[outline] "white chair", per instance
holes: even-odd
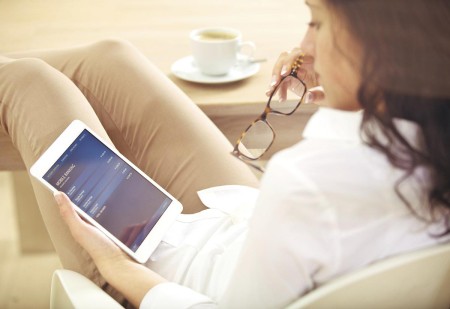
[[[322,286],[303,296],[293,303],[286,309],[327,308],[343,308],[347,309],[356,308],[439,308],[450,309],[450,243],[394,257],[378,262],[363,269],[336,279]],[[51,295],[51,308],[122,308],[118,303],[92,282],[82,275],[66,270],[56,270],[53,277]]]
[[[401,309],[428,308],[450,308],[450,243],[410,253],[404,254],[381,261],[357,271],[335,279],[305,295],[288,307],[288,309],[327,308],[337,309],[342,308],[348,309],[357,308],[397,308]]]
[[[53,274],[51,287],[50,306],[51,309],[76,309],[80,308],[105,309],[123,309],[123,307],[99,287],[83,275],[69,270],[56,270]]]

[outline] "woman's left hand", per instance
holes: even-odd
[[[58,191],[55,195],[55,199],[59,206],[62,218],[69,228],[73,237],[88,253],[92,257],[100,272],[111,267],[116,263],[120,263],[129,258],[123,251],[99,230],[90,224],[81,219],[75,210],[66,194]]]
[[[265,95],[270,95],[283,77],[289,75],[293,66],[297,59],[301,57],[303,59],[303,63],[297,71],[297,75],[306,85],[308,89],[314,87],[318,86],[316,75],[313,69],[314,58],[310,55],[305,53],[301,48],[296,47],[290,51],[281,53],[274,66],[272,72],[272,79],[268,89]]]
[[[304,82],[308,90],[305,97],[305,103],[319,103],[324,99],[325,95],[322,87],[318,83],[316,74],[314,70],[314,56],[307,54],[305,54],[302,48],[297,47],[288,52],[281,53],[272,70],[272,79],[269,88],[266,92],[267,97],[271,95],[280,82],[282,78],[290,74],[292,68],[297,59],[302,58],[304,63],[297,69],[297,77]],[[282,89],[279,94],[281,99],[285,99],[286,91]]]

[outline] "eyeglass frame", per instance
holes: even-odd
[[[243,159],[243,157],[249,160],[254,161],[259,160],[269,149],[273,144],[275,140],[276,136],[275,131],[269,122],[268,123],[267,116],[270,114],[274,114],[278,115],[289,116],[293,114],[298,108],[300,106],[307,91],[306,85],[297,75],[297,71],[300,66],[303,62],[303,58],[299,58],[296,62],[291,70],[290,74],[283,77],[275,88],[272,92],[268,100],[264,110],[262,114],[258,117],[243,131],[241,135],[237,141],[233,150],[231,154],[245,163],[259,171],[259,172],[264,173],[265,169],[258,165]],[[266,148],[262,154],[255,158],[251,158],[245,155],[239,151],[239,145],[248,131],[259,121],[263,122],[269,127],[273,134],[273,137],[271,142]],[[292,111],[288,113],[284,113],[273,109],[270,105],[273,97],[277,92],[278,88],[287,77],[292,77],[298,80],[304,87],[304,91],[300,98],[300,100]]]

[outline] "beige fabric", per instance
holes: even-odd
[[[190,99],[177,88],[140,53],[128,43],[120,41],[103,41],[92,45],[63,50],[27,52],[0,57],[0,124],[20,152],[28,170],[40,155],[73,119],[80,119],[104,138],[109,138],[121,152],[183,203],[185,212],[195,212],[204,208],[197,196],[197,191],[211,186],[233,184],[256,186],[257,180],[249,168],[229,154],[232,148],[224,136]],[[32,180],[41,213],[53,243],[64,267],[81,273],[98,283],[103,283],[92,262],[73,240],[66,227],[61,221],[57,207],[50,192],[36,181]]]

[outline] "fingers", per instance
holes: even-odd
[[[278,97],[279,103],[282,103],[286,101],[287,99],[287,91],[289,86],[288,83],[284,83],[280,85],[278,89],[279,89],[278,93]]]
[[[281,54],[278,60],[273,69],[272,73],[273,77],[274,75],[279,76],[285,76],[289,74],[296,59],[304,55],[303,51],[299,48],[295,48],[289,52],[285,52]]]
[[[269,85],[269,89],[265,92],[268,97],[273,91],[280,81],[282,77],[288,75],[291,71],[293,65],[297,58],[304,54],[300,48],[295,48],[289,52],[283,52],[279,57],[273,68],[271,81]]]
[[[325,93],[322,86],[318,86],[310,89],[309,89],[305,95],[304,103],[307,104],[315,104],[322,105],[321,102],[323,102],[325,98]]]
[[[83,229],[86,223],[82,220],[76,212],[72,205],[70,200],[65,193],[61,192],[55,192],[54,197],[56,201],[60,208],[60,212],[61,216],[65,222],[68,226],[72,233],[75,237],[76,232],[80,232],[80,229]]]
[[[283,77],[289,75],[292,69],[294,64],[299,57],[303,57],[303,63],[301,67],[297,72],[297,76],[304,81],[307,87],[312,87],[317,86],[317,83],[313,67],[314,61],[314,57],[310,55],[305,55],[301,48],[295,48],[288,52],[283,52],[279,57],[274,66],[272,71],[272,75],[269,87],[266,92],[266,96],[270,96]]]
[[[54,197],[58,205],[59,205],[61,214],[64,219],[67,223],[70,223],[76,221],[77,219],[80,220],[78,216],[73,208],[71,204],[71,202],[65,193],[61,192],[54,192]]]

